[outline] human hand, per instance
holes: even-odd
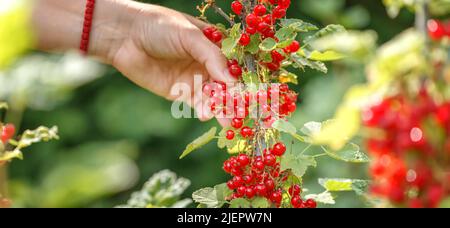
[[[194,88],[194,75],[202,75],[202,82],[211,81],[231,82],[235,80],[228,72],[226,61],[219,48],[203,35],[202,30],[207,24],[190,16],[164,7],[124,0],[97,0],[94,17],[89,54],[99,57],[105,62],[111,64],[127,77],[138,85],[158,95],[170,100],[181,100],[186,102],[197,110],[197,115],[202,121],[211,118],[206,106],[203,101],[201,88]],[[39,0],[62,8],[71,6],[69,11],[76,12],[77,6],[83,8],[79,2],[85,1],[59,0]],[[188,96],[180,97],[170,93],[173,86],[178,83],[182,83],[189,86],[193,91]],[[59,42],[62,38],[54,37],[55,41],[51,42],[38,42],[46,47],[50,44]],[[40,25],[46,32],[38,37],[49,35],[48,27],[54,24],[43,26],[40,21]],[[77,45],[76,39],[70,44],[58,45],[63,46]],[[46,19],[52,22],[56,21],[45,18],[40,18],[41,21]],[[66,16],[66,20],[71,20],[70,16]],[[65,34],[55,34],[55,36],[62,36]],[[52,49],[50,46],[42,49]],[[71,37],[80,37],[75,34]],[[223,124],[226,122],[218,120]],[[82,19],[78,19],[82,24]],[[83,25],[79,25],[80,30]]]

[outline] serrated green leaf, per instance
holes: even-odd
[[[270,206],[270,202],[265,198],[261,197],[256,197],[258,198],[253,199],[251,203],[251,207],[254,208],[268,208]]]
[[[277,37],[280,42],[287,40],[291,40],[291,42],[296,38],[297,34],[293,28],[289,27],[282,27],[276,32],[275,37]]]
[[[282,27],[288,27],[292,29],[296,32],[307,32],[317,30],[318,28],[314,25],[310,23],[305,22],[299,19],[282,19],[281,22]]]
[[[244,50],[252,54],[254,54],[258,53],[259,49],[260,41],[261,38],[259,34],[255,34],[251,36],[251,40],[249,44],[244,48]]]
[[[228,201],[224,200],[233,192],[227,188],[226,184],[221,184],[211,188],[209,187],[198,190],[193,193],[192,197],[195,202],[205,206],[208,208],[219,208],[223,206]]]
[[[320,180],[319,178],[319,184],[323,186],[327,191],[331,192],[352,191],[353,191],[359,195],[363,195],[367,190],[369,183],[370,182],[365,180],[349,179],[330,179],[326,178],[326,179],[321,178]]]
[[[329,51],[321,52],[316,50],[308,54],[307,58],[311,60],[318,61],[333,61],[342,59],[346,57],[346,56],[340,53],[333,51]]]
[[[312,121],[305,124],[304,125],[301,129],[301,133],[302,132],[308,136],[312,136],[316,134],[320,133],[322,127],[322,123],[313,121]]]
[[[269,63],[273,61],[271,56],[270,52],[260,52],[259,55],[259,60],[264,63]]]
[[[345,31],[347,30],[341,25],[331,24],[320,30],[313,35],[309,37],[305,40],[305,43],[308,43],[313,40],[326,36],[336,33],[346,32]]]
[[[328,72],[328,70],[326,66],[323,62],[318,61],[314,61],[307,59],[304,57],[296,53],[290,55],[291,60],[295,63],[294,66],[295,67],[299,68],[303,68],[306,66],[312,69],[317,70],[321,72],[326,73]]]
[[[241,23],[238,23],[234,24],[232,28],[230,30],[229,37],[233,38],[234,39],[239,39],[241,35]]]
[[[277,42],[272,38],[265,38],[267,39],[263,40],[259,46],[260,50],[268,52],[274,50],[277,46]]]
[[[366,163],[370,162],[370,160],[368,156],[364,153],[360,151],[360,147],[356,144],[352,143],[348,143],[341,149],[337,151],[333,151],[330,149],[324,146],[322,146],[322,148],[327,155],[335,159],[347,162],[356,163]]]
[[[297,131],[295,126],[288,122],[284,120],[276,120],[272,125],[273,128],[279,131],[287,133],[294,135],[295,135]]]
[[[245,199],[241,198],[236,198],[238,199],[233,199],[230,203],[230,208],[250,208],[251,204],[250,202]]]
[[[210,142],[210,141],[214,139],[215,136],[218,128],[214,127],[207,132],[198,138],[193,141],[192,143],[188,144],[182,154],[179,159],[182,159],[197,149],[198,149]]]
[[[232,58],[233,55],[235,51],[235,47],[236,47],[238,43],[238,39],[234,39],[230,37],[225,39],[224,39],[222,43],[222,51],[224,55],[228,58]]]
[[[281,169],[282,171],[287,170],[291,170],[293,174],[297,176],[297,177],[301,177],[305,174],[307,169],[309,166],[316,167],[317,165],[316,161],[315,161],[314,157],[310,156],[302,155],[295,156],[295,155],[291,153],[287,153],[282,157],[281,162]]]
[[[306,199],[312,199],[316,201],[317,203],[326,204],[331,204],[331,205],[335,204],[335,201],[333,197],[330,192],[325,191],[325,192],[318,194],[310,194],[305,196]]]

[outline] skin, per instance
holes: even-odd
[[[204,37],[202,30],[207,24],[188,15],[163,7],[150,4],[145,4],[127,0],[97,0],[96,4],[88,54],[116,68],[125,76],[138,85],[160,96],[170,100],[180,99],[196,109],[198,117],[202,120],[209,120],[211,116],[206,105],[202,101],[202,93],[201,88],[184,97],[175,97],[170,94],[171,87],[177,83],[184,83],[194,89],[194,74],[201,74],[204,82],[213,81],[233,82],[234,78],[229,74],[226,64],[226,60],[217,46]],[[38,49],[46,51],[65,51],[71,49],[78,49],[83,26],[85,0],[35,0],[32,19],[33,26],[37,39]],[[226,120],[218,120],[223,126],[228,124]]]

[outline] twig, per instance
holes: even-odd
[[[232,27],[235,23],[234,20],[219,7],[214,3],[212,3],[211,6],[215,11],[229,22]]]

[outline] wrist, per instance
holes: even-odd
[[[98,57],[107,63],[112,63],[115,55],[122,46],[125,40],[129,38],[131,28],[134,22],[134,18],[136,14],[134,8],[129,5],[134,2],[125,0],[97,0],[94,15],[88,52],[88,54]]]
[[[83,27],[86,1],[80,0],[36,0],[32,17],[32,22],[37,41],[37,48],[41,50],[50,51],[66,51],[70,49],[79,49]],[[89,43],[88,54],[100,58],[103,62],[111,63],[115,52],[119,49],[125,39],[127,39],[134,20],[135,8],[128,6],[134,2],[126,0],[96,0]]]

